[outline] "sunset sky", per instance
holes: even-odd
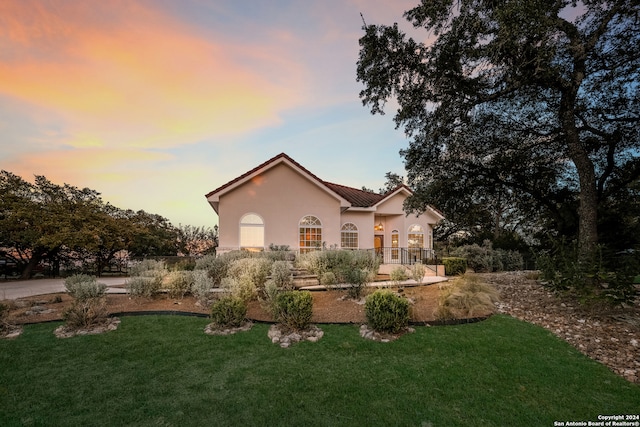
[[[32,181],[34,175],[44,175],[57,184],[66,183],[99,191],[105,201],[124,209],[141,209],[167,217],[174,225],[214,226],[218,219],[203,195],[283,151],[322,179],[355,187],[381,188],[387,170],[404,175],[403,163],[397,151],[408,145],[402,131],[394,129],[392,107],[386,116],[372,116],[357,96],[362,87],[356,80],[356,64],[362,32],[361,12],[368,23],[408,25],[401,16],[418,1],[363,0],[108,0],[0,0],[0,167]]]

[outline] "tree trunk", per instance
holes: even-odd
[[[39,252],[34,252],[23,270],[20,279],[25,280],[30,279],[35,268],[38,265],[42,258],[42,254]]]
[[[578,131],[575,124],[575,118],[573,108],[575,98],[570,95],[563,95],[561,103],[561,120],[567,142],[568,154],[576,168],[579,180],[579,205],[578,209],[579,225],[578,239],[579,263],[586,264],[591,262],[598,244],[597,218],[598,200],[594,165],[580,142]]]

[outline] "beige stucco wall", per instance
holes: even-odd
[[[374,247],[374,237],[373,233],[374,221],[374,212],[350,211],[347,210],[342,214],[341,225],[349,222],[355,224],[358,229],[358,233],[359,249],[370,249]]]
[[[247,213],[255,213],[263,219],[265,227],[265,247],[272,243],[279,245],[288,245],[293,249],[299,249],[298,232],[298,224],[305,215],[315,215],[322,223],[322,239],[328,246],[340,243],[340,231],[341,225],[339,200],[287,165],[279,164],[231,191],[220,196],[219,207],[219,245],[221,250],[228,248],[238,248],[240,244],[239,219]]]

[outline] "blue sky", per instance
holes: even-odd
[[[8,0],[0,3],[0,167],[32,181],[34,175],[44,175],[53,181],[101,191],[103,199],[123,209],[141,209],[167,217],[172,223],[213,227],[218,219],[203,195],[283,151],[322,179],[350,186],[380,188],[388,171],[404,175],[403,163],[398,153],[408,143],[402,131],[394,129],[392,106],[386,116],[372,116],[357,96],[362,87],[355,79],[363,12],[367,22],[380,24],[405,23],[401,15],[418,1],[350,0],[267,1],[175,0],[52,1]]]

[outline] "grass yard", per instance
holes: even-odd
[[[541,328],[502,315],[480,323],[445,327],[418,327],[416,332],[391,343],[370,342],[359,337],[357,325],[321,325],[326,335],[317,343],[300,343],[286,350],[272,344],[267,337],[268,325],[258,324],[249,332],[227,337],[208,336],[202,332],[208,319],[171,316],[124,317],[118,330],[104,335],[58,339],[51,333],[58,324],[29,325],[18,339],[0,341],[0,425],[134,426],[335,426],[553,426],[554,421],[597,420],[598,415],[635,414],[640,406],[640,387],[623,380]]]

